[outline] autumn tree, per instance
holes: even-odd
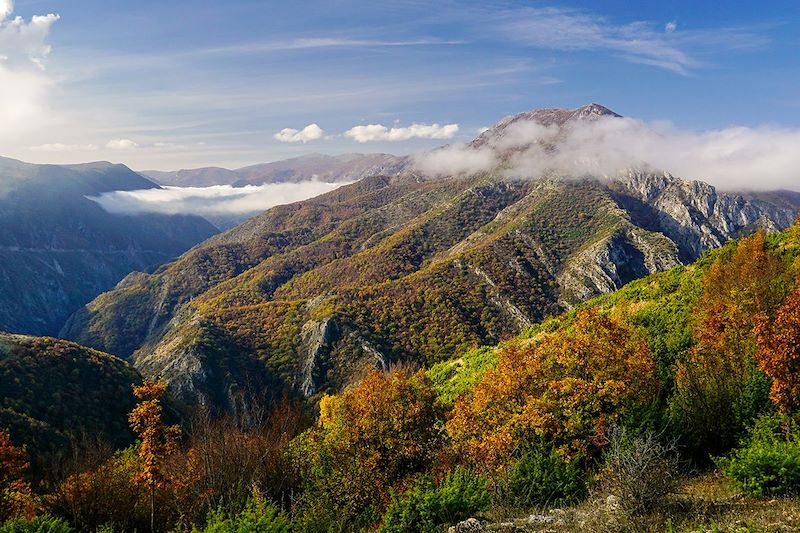
[[[319,423],[295,441],[296,455],[303,462],[306,490],[303,503],[306,517],[318,521],[326,514],[330,520],[324,529],[328,529],[334,523],[349,529],[370,526],[390,499],[390,489],[401,490],[411,477],[432,467],[442,444],[444,412],[431,383],[424,372],[414,372],[406,368],[397,368],[387,373],[370,370],[362,382],[337,396],[327,396],[321,401]],[[350,521],[363,520],[356,525]],[[307,529],[312,525],[300,524]]]
[[[742,240],[731,254],[724,255],[715,262],[704,279],[703,294],[693,310],[693,334],[696,344],[678,363],[676,371],[676,392],[669,403],[673,420],[689,444],[702,453],[721,453],[734,444],[747,423],[762,409],[767,400],[768,380],[759,370],[755,361],[756,339],[754,332],[754,317],[778,306],[787,292],[783,263],[766,249],[763,232],[758,232],[752,236]]]
[[[29,466],[25,448],[14,446],[8,433],[0,430],[0,523],[12,518],[19,517],[32,518],[35,513],[35,501],[29,482],[24,478]]]
[[[770,398],[781,412],[791,414],[797,413],[800,406],[800,287],[791,293],[777,310],[772,320],[764,313],[756,318],[756,330],[758,348],[756,358],[760,369],[772,379]]]
[[[291,503],[291,497],[299,485],[291,460],[290,442],[303,428],[302,406],[285,395],[268,408],[256,400],[242,400],[240,412],[214,416],[203,408],[199,409],[189,420],[185,441],[186,451],[175,455],[168,461],[165,470],[170,479],[170,492],[176,514],[180,514],[184,526],[188,531],[211,511],[223,511],[233,514],[243,511],[254,493],[287,508]]]
[[[570,457],[591,452],[601,444],[605,426],[618,419],[632,406],[646,404],[654,398],[658,385],[655,373],[655,364],[648,350],[646,342],[627,326],[593,309],[579,312],[572,326],[542,336],[530,343],[515,343],[501,351],[497,368],[487,373],[470,394],[457,400],[447,428],[458,453],[477,467],[496,470],[508,464],[517,448],[538,437],[543,437],[554,442],[563,456]]]
[[[139,437],[138,452],[142,462],[141,469],[135,474],[134,481],[143,484],[148,488],[150,495],[150,528],[154,531],[155,501],[156,489],[164,485],[167,480],[164,474],[164,465],[168,457],[176,451],[180,434],[180,428],[176,425],[168,426],[164,423],[161,399],[165,391],[166,385],[160,382],[145,381],[142,385],[133,387],[134,393],[140,401],[129,415],[129,421],[132,429]]]

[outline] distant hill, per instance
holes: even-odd
[[[436,179],[412,171],[370,177],[314,199],[274,208],[202,244],[150,275],[136,274],[74,314],[61,335],[127,358],[146,375],[164,375],[180,397],[230,405],[233,392],[255,382],[261,391],[290,388],[303,397],[342,388],[369,366],[384,367],[398,359],[430,364],[515,335],[528,326],[594,296],[614,291],[633,279],[693,261],[705,251],[758,228],[773,231],[790,226],[800,207],[797,195],[779,193],[748,195],[721,192],[706,183],[683,180],[662,171],[636,168],[608,178],[563,179],[555,176],[515,181],[493,172]],[[617,114],[594,104],[575,110],[541,110],[505,119],[475,141],[482,145],[514,121],[529,120],[555,126]]]
[[[317,180],[327,182],[345,182],[356,181],[368,176],[395,174],[408,166],[409,158],[383,154],[344,154],[335,156],[312,154],[275,162],[254,165],[233,170],[215,167],[182,170],[169,172],[159,171],[143,171],[142,173],[163,185],[203,187],[214,185],[228,185],[237,186]]]
[[[109,214],[87,197],[110,191],[155,188],[156,184],[124,166],[101,162],[78,165],[35,165],[0,157],[0,330],[33,334],[56,334],[69,315],[100,293],[111,288],[131,271],[148,271],[173,258],[217,232],[216,228],[203,218],[189,215],[170,216],[153,214],[139,215]]]
[[[136,402],[131,385],[141,381],[138,372],[118,358],[65,341],[0,333],[0,429],[10,430],[14,442],[27,445],[34,456],[42,452],[66,451],[69,440],[84,435],[93,439],[99,437],[114,445],[126,445],[133,440],[128,428],[127,415]]]

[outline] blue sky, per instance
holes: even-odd
[[[140,168],[171,169],[210,165],[234,167],[313,152],[336,153],[358,151],[408,153],[447,142],[470,140],[478,130],[509,114],[540,107],[572,107],[598,101],[624,115],[647,121],[669,121],[683,130],[706,131],[734,126],[800,128],[800,1],[745,2],[652,1],[554,2],[292,1],[229,1],[16,0],[0,0],[0,14],[9,11],[0,27],[0,110],[0,154],[32,161],[60,162],[108,159]],[[344,135],[351,128],[372,124],[385,126],[366,135]],[[312,123],[323,130],[294,135],[274,136],[285,128],[300,130]],[[23,17],[15,32],[10,28],[16,16]],[[52,13],[59,17],[34,19]]]

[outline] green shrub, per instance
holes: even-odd
[[[227,513],[220,508],[214,511],[210,512],[205,526],[202,530],[194,529],[194,533],[244,533],[256,531],[262,533],[288,533],[291,529],[290,521],[284,514],[279,512],[273,504],[250,500],[243,511],[233,515]]]
[[[72,533],[72,528],[62,519],[46,515],[42,515],[29,520],[23,519],[14,519],[6,522],[0,526],[0,533]]]
[[[739,485],[742,491],[752,496],[774,496],[800,493],[800,436],[797,431],[783,427],[780,417],[773,415],[760,418],[743,445],[736,449],[726,458],[718,459],[718,466]]]
[[[440,530],[442,525],[458,522],[487,509],[491,504],[491,496],[488,491],[486,480],[463,469],[458,469],[449,475],[437,486],[428,478],[423,478],[412,488],[402,495],[393,495],[391,503],[384,517],[384,522],[381,531],[389,533],[418,532],[435,532]]]
[[[581,468],[579,459],[565,460],[554,450],[553,446],[539,443],[528,447],[510,470],[508,488],[514,504],[519,507],[528,507],[540,505],[562,505],[571,503],[583,497],[587,492],[585,471]]]

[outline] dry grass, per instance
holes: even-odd
[[[800,499],[780,498],[776,499],[744,497],[734,489],[726,479],[716,472],[709,472],[681,480],[675,493],[669,495],[664,504],[648,513],[638,517],[628,517],[613,498],[607,500],[600,495],[575,507],[545,511],[533,522],[526,517],[503,523],[490,524],[486,530],[503,531],[514,531],[604,533],[628,532],[679,533],[687,532],[708,533],[783,533],[800,531]]]

